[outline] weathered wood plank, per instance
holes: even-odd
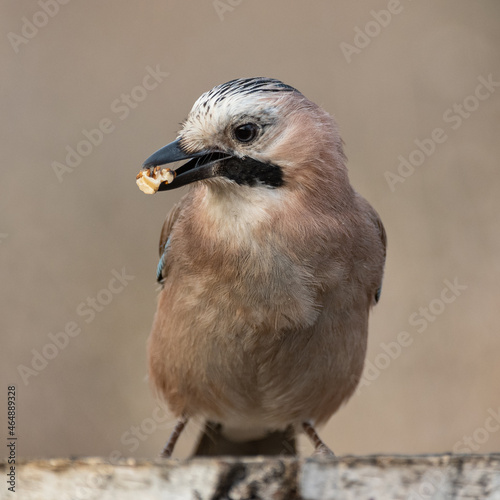
[[[0,492],[0,499],[43,500],[47,499],[96,500],[177,500],[270,499],[274,500],[401,499],[417,500],[424,499],[479,499],[500,500],[500,454],[482,455],[445,455],[416,456],[371,456],[361,457],[349,456],[332,459],[248,458],[195,459],[183,461],[171,460],[153,461],[129,460],[112,463],[98,458],[27,461],[16,464],[16,493],[9,492],[4,482]],[[3,462],[0,467],[5,475],[9,469]]]

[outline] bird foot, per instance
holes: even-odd
[[[178,421],[172,432],[170,437],[165,446],[160,454],[160,458],[170,458],[173,452],[175,446],[178,439],[185,427],[188,421],[188,417],[182,416]]]
[[[315,449],[311,456],[311,457],[318,458],[330,458],[335,457],[335,455],[333,451],[324,444],[322,444]]]
[[[315,448],[315,450],[312,455],[314,457],[334,457],[335,455],[325,443],[321,439],[312,425],[308,422],[303,422],[302,425],[303,429],[313,444]]]

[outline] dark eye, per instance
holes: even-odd
[[[235,138],[239,141],[245,143],[252,141],[257,135],[258,129],[257,125],[251,123],[247,123],[234,128],[234,134]]]

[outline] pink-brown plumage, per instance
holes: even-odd
[[[230,436],[254,429],[257,438],[268,430],[284,429],[290,425],[299,430],[303,422],[322,425],[354,391],[362,371],[366,351],[369,310],[380,292],[385,256],[385,232],[376,211],[350,187],[341,140],[333,118],[297,91],[261,89],[239,97],[237,82],[233,84],[237,98],[232,106],[230,94],[222,101],[224,105],[200,98],[179,135],[181,147],[190,152],[211,148],[240,158],[250,157],[262,163],[280,166],[283,184],[274,188],[264,184],[246,185],[218,175],[192,183],[189,190],[165,222],[160,247],[162,253],[168,239],[168,251],[162,271],[162,287],[149,343],[150,380],[176,417],[201,417],[221,424]],[[249,144],[239,144],[232,135],[243,114],[246,120],[268,119],[256,140]],[[277,88],[271,79],[267,88]]]

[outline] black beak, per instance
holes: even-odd
[[[176,169],[176,178],[169,184],[162,183],[158,190],[161,191],[174,189],[196,181],[213,177],[218,175],[216,166],[220,160],[231,157],[231,155],[218,150],[205,150],[193,153],[187,153],[181,147],[179,138],[155,152],[144,162],[143,168],[153,168],[153,167],[187,159],[192,159]]]

